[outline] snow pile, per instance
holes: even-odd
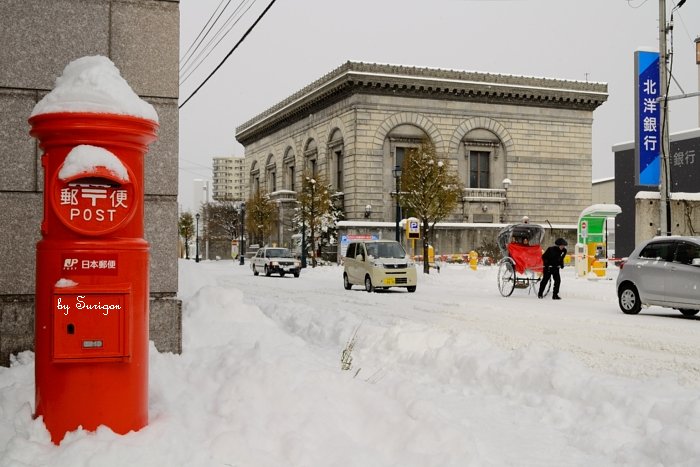
[[[69,279],[61,278],[56,282],[55,287],[60,288],[64,288],[73,287],[79,284],[75,282],[74,281]]]
[[[103,148],[89,145],[78,145],[69,152],[59,172],[59,179],[66,180],[80,174],[89,173],[93,173],[99,167],[103,167],[110,172],[122,182],[128,182],[129,178],[127,170],[123,163],[111,152]]]
[[[358,289],[343,291],[341,267],[306,268],[299,279],[256,276],[231,261],[180,261],[180,295],[183,300],[183,355],[161,354],[150,347],[150,424],[138,432],[119,437],[104,427],[95,433],[73,432],[57,447],[52,445],[40,419],[33,420],[33,353],[19,353],[11,368],[0,368],[0,465],[47,466],[332,466],[500,466],[504,465],[631,466],[692,466],[700,460],[700,397],[695,387],[681,385],[671,377],[630,378],[596,370],[572,353],[557,348],[557,319],[584,335],[605,318],[631,320],[615,309],[613,281],[589,282],[564,275],[561,302],[538,300],[524,291],[505,300],[496,291],[495,268],[480,268],[476,273],[463,266],[447,265],[440,274],[421,275],[417,293],[396,292],[370,294]],[[635,359],[617,354],[612,337],[604,337],[610,348],[585,347],[593,359],[614,358],[631,367]],[[340,371],[340,351],[353,341],[351,371]],[[484,321],[493,320],[493,328],[507,331],[492,340]],[[525,319],[513,326],[521,335],[509,331],[514,313]],[[653,357],[651,338],[643,358]]]
[[[51,113],[72,112],[105,113],[127,115],[138,117],[158,122],[158,116],[153,106],[140,98],[123,78],[114,64],[109,58],[102,56],[86,56],[70,62],[65,68],[62,75],[56,79],[56,84],[53,90],[37,103],[32,112],[31,116]]]

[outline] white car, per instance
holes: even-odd
[[[301,262],[293,256],[289,249],[278,247],[264,247],[259,249],[251,259],[250,264],[254,275],[258,276],[261,271],[267,276],[273,274],[278,274],[283,278],[287,273],[295,275],[293,277],[299,277],[301,269]]]
[[[354,284],[363,284],[366,291],[372,292],[378,289],[386,289],[390,287],[404,287],[410,292],[415,292],[417,287],[417,275],[414,263],[409,259],[400,243],[389,240],[369,240],[363,241],[351,242],[348,246],[344,260],[344,270],[343,277],[345,290],[350,290]]]
[[[638,314],[642,306],[653,305],[678,309],[684,316],[693,316],[700,312],[700,237],[682,236],[659,236],[638,246],[627,259],[621,263],[617,281],[617,293],[621,310],[627,314]]]

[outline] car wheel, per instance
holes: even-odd
[[[365,289],[366,291],[371,293],[372,292],[375,290],[372,284],[371,278],[368,274],[365,278]]]
[[[641,303],[638,291],[632,284],[623,284],[619,291],[619,305],[624,314],[637,314],[641,309]]]
[[[679,310],[684,316],[691,317],[697,315],[700,311],[700,310],[688,309],[679,309]]]
[[[416,291],[417,287],[418,286],[408,286],[407,288],[408,292],[412,293]]]
[[[259,274],[259,273],[256,268],[254,264],[252,267],[254,276],[258,276]]]
[[[267,265],[265,265],[264,270],[265,276],[268,276],[268,278],[271,274],[271,272]]]
[[[294,277],[297,278],[300,276],[300,272],[298,271],[296,272],[294,272]]]
[[[345,290],[351,290],[352,286],[352,285],[349,281],[347,274],[344,273],[343,278],[343,282]]]

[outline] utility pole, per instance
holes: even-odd
[[[669,167],[668,163],[670,150],[669,133],[667,74],[667,64],[668,60],[667,51],[666,0],[659,0],[659,57],[660,107],[661,133],[661,148],[660,161],[661,165],[660,176],[660,233],[663,235],[671,235],[671,216],[669,199],[668,174]]]

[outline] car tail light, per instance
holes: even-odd
[[[622,270],[626,262],[627,261],[623,260],[619,262],[619,269]]]

